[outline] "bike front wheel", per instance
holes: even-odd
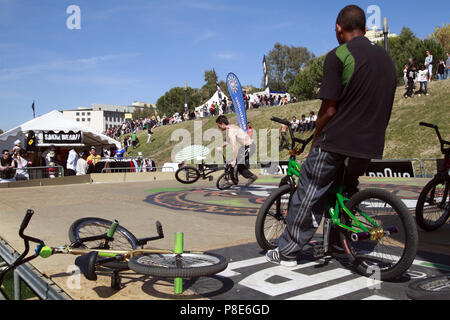
[[[187,166],[188,167],[183,167],[177,170],[175,174],[175,177],[178,182],[185,184],[190,184],[194,183],[199,179],[201,175],[199,171],[195,168]]]
[[[150,275],[158,277],[177,278],[190,278],[213,275],[222,271],[227,267],[228,263],[225,258],[219,255],[210,253],[193,253],[171,254],[158,254],[146,253],[131,258],[128,263],[130,269],[138,273]]]
[[[423,229],[427,231],[434,231],[446,223],[450,215],[449,209],[450,205],[449,186],[450,188],[450,178],[443,175],[439,175],[427,183],[421,192],[416,205],[415,216],[417,224]]]
[[[358,272],[366,276],[372,276],[379,281],[391,280],[403,274],[412,264],[416,255],[418,244],[418,234],[414,220],[408,209],[402,201],[394,195],[382,189],[367,189],[356,193],[345,205],[352,213],[370,232],[371,237],[365,240],[356,240],[352,231],[342,228],[340,232],[341,242],[347,256],[352,264]],[[341,221],[349,227],[355,228],[356,224],[346,213],[342,212]]]
[[[278,245],[278,239],[284,231],[286,224],[285,218],[287,214],[292,193],[291,186],[289,185],[283,185],[272,193],[266,200],[261,207],[258,213],[255,225],[255,236],[260,247],[264,250],[268,250],[275,249]]]
[[[71,242],[72,243],[80,239],[95,236],[103,235],[107,233],[112,225],[112,221],[100,218],[92,217],[87,217],[76,220],[70,227],[68,235]],[[80,248],[93,249],[119,250],[128,251],[133,250],[137,248],[137,239],[132,233],[122,226],[118,225],[116,230],[113,236],[113,240],[106,243],[104,239],[92,241],[82,242]],[[128,267],[127,262],[117,261],[113,261],[103,264],[107,267],[117,269],[127,269]]]
[[[232,185],[233,183],[231,178],[231,174],[227,172],[225,172],[217,179],[216,186],[219,190],[224,190],[229,189]]]

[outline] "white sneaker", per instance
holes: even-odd
[[[266,254],[266,260],[272,263],[281,265],[287,267],[296,267],[297,265],[297,259],[295,258],[286,258],[282,256],[281,255],[278,250],[278,248],[271,250],[269,250]]]

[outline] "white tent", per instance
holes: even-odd
[[[202,105],[195,108],[195,111],[198,112],[203,113],[203,107],[206,105],[209,112],[209,109],[212,103],[216,102],[219,106],[220,104],[219,93],[217,90],[212,97],[206,102],[202,104]],[[222,100],[224,96],[228,102],[229,98],[222,92]]]
[[[16,140],[20,140],[22,142],[22,146],[25,147],[25,142],[29,131],[33,131],[36,136],[36,147],[46,147],[52,144],[56,146],[77,146],[81,147],[84,146],[88,147],[92,145],[95,146],[115,146],[120,149],[121,143],[92,129],[82,125],[77,122],[64,117],[62,113],[54,109],[53,111],[29,121],[0,135],[0,150],[6,149],[11,150]],[[58,143],[49,143],[44,141],[44,134],[50,131],[55,133],[62,132],[66,133],[73,132],[81,132],[81,142],[73,143],[64,142]]]

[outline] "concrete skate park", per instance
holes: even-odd
[[[201,180],[191,185],[183,185],[176,181],[173,172],[153,173],[125,173],[95,174],[79,177],[67,177],[28,182],[28,186],[17,187],[17,183],[1,186],[0,235],[7,244],[19,252],[23,251],[23,242],[18,235],[18,229],[27,209],[33,209],[35,213],[25,233],[40,238],[49,246],[69,244],[68,229],[75,220],[84,217],[98,217],[118,221],[138,238],[156,235],[155,222],[160,221],[164,229],[165,238],[148,244],[152,247],[173,249],[175,232],[184,232],[184,249],[217,252],[228,259],[229,268],[220,274],[195,280],[185,280],[183,294],[176,296],[173,291],[173,279],[162,279],[127,271],[122,273],[122,290],[115,290],[110,287],[111,277],[106,273],[100,273],[97,281],[89,281],[80,276],[80,283],[73,283],[71,270],[75,257],[71,255],[56,255],[47,259],[37,258],[31,262],[32,266],[70,299],[79,300],[123,299],[142,300],[169,299],[287,299],[297,296],[288,294],[272,295],[251,288],[244,279],[273,266],[263,262],[264,255],[255,242],[254,229],[257,211],[272,189],[277,187],[281,176],[260,175],[254,185],[248,188],[235,187],[225,191],[215,189],[215,180],[221,172],[216,173],[213,181]],[[420,245],[416,263],[412,266],[413,274],[424,273],[428,275],[450,271],[450,223],[433,232],[426,232],[418,229]],[[361,177],[361,187],[377,186],[396,193],[408,206],[412,214],[419,192],[429,179],[419,178],[377,178]],[[382,293],[366,295],[366,298],[393,299],[407,299],[403,291],[406,281],[395,287],[390,287],[385,291],[394,292],[391,296]],[[342,299],[364,299],[363,290],[354,290]],[[426,268],[426,262],[439,267]],[[326,289],[316,287],[321,292]],[[323,299],[331,298],[324,294]],[[322,283],[326,287],[331,283]],[[340,284],[331,282],[335,286]]]

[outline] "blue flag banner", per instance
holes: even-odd
[[[247,133],[247,122],[245,104],[241,86],[239,81],[237,77],[234,73],[228,73],[226,80],[228,90],[230,94],[237,117],[239,126]]]

